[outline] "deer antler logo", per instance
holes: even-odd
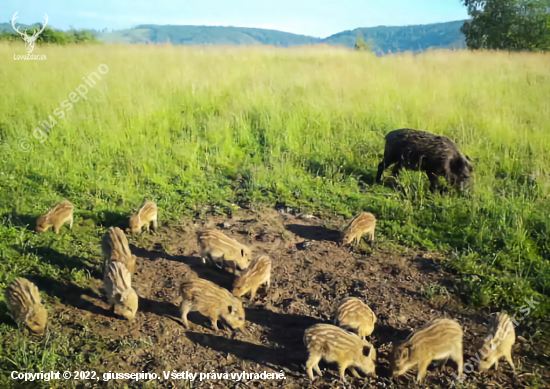
[[[14,30],[18,32],[22,37],[25,42],[25,46],[26,50],[29,54],[33,51],[36,40],[38,38],[39,34],[43,32],[48,21],[48,17],[46,13],[45,15],[45,22],[42,26],[42,28],[38,31],[34,30],[34,32],[32,36],[30,38],[27,34],[25,29],[23,33],[18,30],[18,29],[15,25],[15,21],[17,18],[18,10],[13,16],[11,23]]]

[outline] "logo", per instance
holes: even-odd
[[[42,26],[42,28],[37,32],[35,29],[33,35],[29,37],[26,32],[28,30],[24,30],[24,33],[20,32],[18,28],[16,28],[15,23],[16,18],[17,20],[17,16],[18,10],[13,16],[11,23],[15,31],[20,34],[25,42],[25,47],[28,54],[31,54],[34,48],[35,42],[39,35],[43,32],[48,21],[48,17],[45,13],[45,22]]]
[[[33,146],[33,144],[29,139],[25,138],[23,138],[18,142],[18,146],[21,151],[23,152],[27,152],[31,150]]]

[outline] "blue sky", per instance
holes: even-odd
[[[44,13],[48,14],[51,27],[65,30],[70,27],[96,29],[119,29],[130,28],[139,24],[166,24],[232,26],[266,28],[319,37],[325,37],[346,30],[351,30],[358,27],[369,27],[381,25],[404,25],[433,23],[465,19],[468,15],[460,0],[276,0],[178,0],[166,1],[144,0],[40,0],[0,0],[2,4],[0,11],[0,22],[10,21],[15,11],[19,12],[18,22],[30,24],[43,20]]]

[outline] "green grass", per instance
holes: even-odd
[[[321,215],[342,214],[349,218],[361,211],[373,212],[378,219],[377,240],[384,245],[422,247],[448,253],[446,264],[458,273],[461,296],[472,305],[517,311],[531,295],[541,303],[528,320],[542,320],[550,314],[550,121],[550,56],[534,54],[443,52],[377,58],[367,54],[324,47],[300,49],[246,48],[203,48],[100,45],[96,46],[38,47],[34,54],[47,54],[47,61],[5,61],[0,71],[0,167],[0,290],[17,276],[36,274],[83,284],[100,262],[99,240],[107,225],[124,225],[129,214],[147,198],[158,201],[162,223],[209,212],[230,213],[247,204],[283,205]],[[475,183],[466,195],[431,196],[425,174],[405,172],[397,183],[385,172],[387,186],[374,185],[374,177],[383,153],[385,133],[403,126],[449,136],[474,162]],[[103,62],[110,70],[57,124],[43,144],[31,135],[38,122],[45,119]],[[34,218],[65,197],[75,204],[77,222],[72,233],[35,235]],[[5,343],[19,341],[12,321],[3,313],[1,355],[15,348]],[[24,53],[22,44],[1,44],[0,52],[5,58]],[[24,154],[17,147],[20,138],[32,139],[34,149]],[[52,356],[44,349],[40,354],[45,367]],[[2,358],[3,373],[12,365]]]

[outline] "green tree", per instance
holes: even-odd
[[[74,36],[74,40],[76,43],[87,42],[94,42],[94,43],[98,42],[98,41],[91,31],[85,30],[77,31],[79,30],[72,30],[73,36]]]
[[[39,44],[45,43],[65,45],[71,43],[95,43],[99,42],[96,38],[90,31],[86,30],[79,31],[75,30],[71,30],[67,32],[56,30],[46,27],[42,33],[37,38],[36,42]],[[16,41],[20,41],[21,39],[20,35],[16,33],[8,31],[4,32],[0,32],[0,40]],[[28,30],[28,35],[31,35],[34,29],[38,29],[42,26],[32,26]]]
[[[550,4],[550,0],[462,0],[472,19],[465,22],[461,29],[465,36],[468,49],[497,49],[518,51],[523,50],[535,51],[550,50],[550,18],[548,11]]]
[[[364,37],[362,32],[359,32],[358,37],[355,44],[354,49],[360,51],[371,51],[371,47],[369,43],[364,40]]]
[[[37,43],[49,43],[65,45],[65,44],[72,43],[71,37],[66,33],[61,31],[55,30],[48,28],[46,28],[43,33],[38,36]]]

